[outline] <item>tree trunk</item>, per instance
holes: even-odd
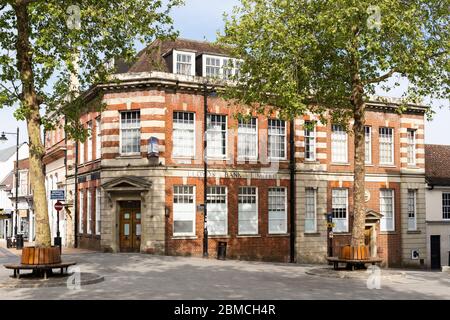
[[[36,234],[35,245],[39,247],[47,247],[51,246],[51,240],[45,184],[44,166],[42,161],[44,154],[44,147],[42,143],[40,127],[41,125],[41,119],[39,111],[39,103],[36,91],[34,85],[34,79],[32,65],[32,49],[29,41],[30,31],[28,10],[26,1],[17,0],[13,6],[15,11],[17,22],[17,40],[16,44],[17,58],[17,66],[20,73],[22,87],[21,106],[24,110],[26,119],[29,139],[30,153],[29,160],[30,182],[33,194],[33,199],[36,223]]]
[[[365,105],[363,97],[363,88],[358,74],[353,79],[353,87],[352,102],[354,110],[354,123],[353,127],[354,139],[354,173],[353,196],[353,206],[354,210],[352,232],[351,245],[356,247],[357,246],[364,245],[365,240],[364,236],[365,226],[365,131],[364,127],[365,121]]]

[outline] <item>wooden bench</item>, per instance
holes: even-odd
[[[381,258],[377,258],[357,259],[346,259],[335,257],[327,257],[326,259],[330,262],[332,262],[334,266],[334,270],[338,270],[339,264],[340,263],[346,263],[349,268],[353,271],[354,270],[356,265],[364,265],[368,263],[369,263],[373,265],[383,262]]]
[[[76,262],[63,262],[65,263],[47,264],[34,265],[16,264],[8,264],[3,266],[7,269],[13,269],[14,273],[14,278],[20,278],[20,270],[32,270],[34,274],[34,272],[42,272],[44,276],[44,279],[47,279],[49,271],[52,271],[52,269],[60,269],[61,271],[61,275],[64,274],[64,268],[66,273],[68,272],[68,267],[75,265],[76,265]]]

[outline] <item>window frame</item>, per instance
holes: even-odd
[[[219,193],[212,194],[209,192],[207,192],[207,203],[208,223],[211,221],[210,216],[211,212],[215,212],[216,211],[209,208],[208,207],[209,201],[208,197],[210,194],[216,197],[223,197],[225,200],[225,205],[224,203],[225,209],[225,231],[226,232],[222,233],[211,232],[211,230],[208,226],[208,234],[212,236],[227,236],[228,234],[228,198],[227,196],[228,192],[228,188],[225,186],[219,185],[215,185],[213,186],[209,186],[207,187],[207,191],[209,191],[213,188],[223,188],[224,190],[224,194],[217,194]]]
[[[87,122],[88,137],[87,138],[87,162],[88,162],[92,161],[94,157],[93,156],[93,124],[92,120]]]
[[[336,220],[345,221],[345,230],[337,230],[336,227],[337,226],[333,227],[333,232],[338,233],[345,233],[349,232],[349,192],[348,188],[332,188],[331,191],[331,197],[332,219],[334,223]],[[333,195],[333,191],[336,191],[334,190],[341,191],[345,191],[345,218],[335,218],[334,215],[334,203],[333,199],[334,199]],[[343,209],[341,208],[335,208],[338,209]]]
[[[364,126],[365,136],[365,164],[368,165],[372,164],[372,127],[370,126]],[[367,141],[368,143],[368,148],[366,148],[367,146]],[[368,133],[367,131],[368,128]]]
[[[314,127],[312,131],[307,129],[306,127],[307,123],[314,123],[311,121],[305,121],[304,132],[304,146],[305,150],[304,153],[304,157],[305,161],[316,161],[317,159],[317,138],[316,125],[314,125]],[[312,152],[313,156],[307,156],[308,151],[306,146],[310,144],[311,138],[312,140],[312,147],[310,146],[313,150]],[[306,134],[309,133],[309,135]],[[311,151],[308,152],[311,153]],[[311,135],[312,132],[312,137]]]
[[[84,189],[79,189],[79,201],[78,220],[78,234],[84,234],[84,204],[85,200],[84,193],[85,193]]]
[[[242,120],[238,120],[238,127],[237,134],[238,132],[237,139],[238,137],[237,146],[237,156],[238,160],[257,160],[259,157],[259,137],[258,131],[259,133],[259,126],[258,119],[259,118],[255,117],[250,118],[253,120],[254,118],[255,122],[255,130],[256,146],[255,155],[253,156],[242,156],[239,151],[239,145],[240,141],[239,134],[240,125],[242,124]],[[249,135],[249,132],[244,134]],[[240,133],[243,134],[245,133]]]
[[[268,188],[268,217],[267,215],[268,223],[267,230],[269,235],[278,234],[287,234],[288,230],[288,220],[287,199],[287,187],[278,186],[276,187],[272,187]],[[271,221],[277,220],[281,220],[279,219],[270,218],[271,214],[270,206],[271,202],[270,201],[271,197],[270,192],[275,190],[278,191],[283,189],[283,193],[282,197],[284,202],[284,216],[283,221],[284,219],[284,224],[283,229],[277,232],[271,231],[270,224],[271,226]]]
[[[395,163],[395,133],[394,128],[390,127],[380,127],[379,130],[379,162],[381,166],[386,165],[394,165]],[[382,153],[382,141],[381,143],[382,137],[382,130],[390,130],[391,134],[391,150],[390,154],[391,158],[391,162],[383,162]]]
[[[208,147],[212,145],[208,143],[207,144],[206,153],[207,159],[217,159],[222,160],[227,158],[228,154],[228,116],[223,114],[209,113],[207,115],[207,126],[206,137],[208,137],[208,133],[210,132],[210,129],[208,129],[208,123],[211,123],[211,117],[213,116],[224,117],[225,119],[225,149],[224,154],[211,156],[209,152],[208,151]],[[214,130],[211,132],[220,132],[215,130]],[[220,131],[221,135],[223,132],[221,129]],[[207,142],[211,141],[207,138]],[[223,145],[221,147],[223,150]]]
[[[417,130],[408,128],[407,131],[407,165],[410,166],[415,166],[417,163],[417,141],[416,136]],[[412,152],[412,158],[410,158],[410,152]],[[410,134],[412,134],[412,144],[411,142],[411,138]]]
[[[390,232],[395,231],[395,193],[394,189],[380,189],[379,195],[380,209],[380,213],[384,215],[383,216],[380,220],[380,231],[383,232]],[[392,196],[392,227],[391,229],[387,228],[387,222],[385,223],[386,227],[385,229],[383,226],[383,222],[382,224],[383,219],[387,219],[385,214],[383,214],[382,209],[382,203],[381,202],[383,197],[382,194],[385,191],[390,191]]]
[[[182,111],[178,111],[174,110],[172,114],[172,158],[177,159],[191,159],[195,158],[196,152],[196,113],[194,112]],[[193,150],[192,155],[175,155],[174,153],[175,147],[174,138],[173,140],[175,130],[182,130],[180,129],[175,129],[174,123],[175,124],[174,118],[175,120],[175,113],[192,114],[193,114]]]
[[[97,235],[101,235],[101,197],[100,188],[98,187],[96,188],[95,189],[95,234]]]
[[[408,221],[407,228],[408,226],[408,231],[416,231],[417,229],[417,189],[408,189],[407,192],[407,207]],[[411,210],[411,205],[410,201],[412,200],[413,202],[412,204],[413,212]],[[413,195],[412,199],[410,197],[411,193]],[[413,214],[413,218],[411,216],[411,211]]]
[[[142,150],[140,142],[141,142],[142,134],[142,128],[141,115],[140,110],[124,110],[119,112],[119,154],[122,156],[133,156],[140,155]],[[122,138],[123,140],[122,129],[123,131],[122,124],[122,114],[127,113],[132,113],[134,112],[138,113],[139,117],[139,142],[138,147],[139,145],[139,151],[137,152],[122,152],[123,143]]]
[[[188,237],[195,236],[196,234],[196,189],[195,185],[173,185],[172,188],[173,193],[172,198],[173,213],[172,216],[172,233],[173,237]],[[178,187],[192,187],[193,189],[192,194],[184,193],[176,193],[185,196],[192,196],[193,201],[192,206],[193,212],[189,213],[192,219],[192,226],[193,228],[192,232],[175,232],[175,221],[191,221],[191,220],[176,220],[175,218],[176,210],[175,195],[176,197],[175,188]]]
[[[349,162],[349,154],[348,156],[349,150],[349,145],[348,147],[349,141],[348,136],[348,132],[345,131],[343,125],[333,124],[331,126],[331,163],[336,164],[348,164]],[[345,155],[345,159],[341,160],[335,158],[337,157],[336,152],[332,151],[336,148],[333,148],[334,144],[341,141],[335,139],[335,132],[343,132],[345,136],[345,148],[344,152],[341,153]],[[333,130],[336,128],[340,128],[340,130],[339,131]]]
[[[317,188],[307,187],[305,189],[305,215],[304,220],[305,218],[305,223],[304,232],[307,233],[316,233],[317,231]],[[307,218],[308,214],[308,191],[312,191],[313,201],[313,206],[314,210],[313,214],[313,218]],[[307,225],[306,221],[308,220],[312,220],[313,222],[313,226],[314,226],[312,230],[307,229]]]
[[[173,58],[173,73],[178,75],[189,76],[195,76],[196,65],[196,61],[195,52],[192,52],[180,50],[173,50],[172,54]],[[191,68],[190,73],[191,74],[187,75],[180,73],[177,72],[177,66],[178,64],[177,59],[178,55],[187,55],[191,57]]]
[[[449,220],[450,220],[450,192],[442,192],[442,197],[441,195],[442,203],[441,201],[442,219],[446,221]],[[446,197],[447,197],[447,199],[443,199]],[[446,209],[448,210],[446,213]],[[444,202],[447,201],[447,203]],[[446,216],[447,214],[447,218]]]
[[[102,155],[101,149],[102,145],[101,125],[101,118],[99,115],[96,119],[95,117],[96,133],[96,141],[95,139],[96,144],[95,157],[97,159],[101,159]]]
[[[285,120],[279,119],[273,119],[269,118],[267,121],[268,126],[268,130],[267,135],[268,135],[267,146],[268,160],[271,161],[271,160],[278,161],[287,160],[287,124]],[[284,149],[284,157],[277,157],[271,156],[270,145],[271,147],[270,140],[270,135],[271,137],[270,130],[270,122],[273,121],[279,121],[283,123],[284,123],[284,137],[283,141]],[[280,134],[276,134],[275,136],[281,136]]]
[[[86,210],[86,220],[87,224],[86,233],[90,235],[91,233],[92,235],[92,227],[91,223],[92,217],[92,191],[91,189],[87,189],[87,194],[86,201],[87,199]]]
[[[237,235],[240,236],[247,236],[258,235],[259,231],[259,213],[258,208],[259,210],[259,204],[258,187],[250,186],[244,186],[238,188],[238,226]],[[255,189],[255,194],[254,194],[255,199],[255,203],[256,209],[255,207],[256,223],[256,229],[254,232],[246,233],[242,233],[240,230],[240,220],[241,222],[240,214],[241,210],[239,210],[241,193],[241,189],[245,189],[243,188],[251,188]],[[249,194],[242,195],[248,197],[250,195]]]

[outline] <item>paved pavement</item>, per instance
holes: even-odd
[[[93,272],[105,277],[105,282],[81,287],[81,289],[70,289],[65,287],[30,289],[0,289],[0,299],[123,299],[278,299],[450,299],[450,273],[419,271],[404,271],[402,277],[384,277],[381,269],[381,289],[367,289],[367,277],[347,279],[324,277],[307,274],[306,272],[319,266],[273,263],[252,262],[181,257],[157,256],[141,254],[121,254],[82,252],[72,250],[71,254],[63,254],[63,260],[77,260],[81,272]],[[3,255],[0,259],[0,265],[17,261],[19,256]],[[12,275],[10,271],[0,267],[0,283]],[[385,270],[386,275],[400,271],[396,270]]]

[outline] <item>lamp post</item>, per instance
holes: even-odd
[[[19,173],[19,127],[17,127],[17,131],[16,133],[8,132],[2,132],[1,136],[0,137],[0,142],[4,142],[8,140],[6,136],[7,135],[16,135],[16,153],[15,176],[15,209],[14,224],[15,222],[14,231],[14,237],[16,241],[16,248],[20,250],[23,246],[23,239],[20,234],[19,236],[18,233],[18,195]]]

